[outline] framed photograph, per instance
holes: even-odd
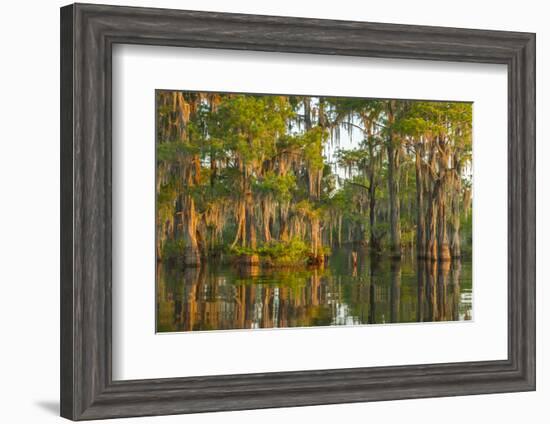
[[[78,420],[525,391],[535,390],[535,34],[526,33],[77,4],[61,8],[61,416]]]

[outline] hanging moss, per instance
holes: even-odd
[[[471,241],[471,228],[466,225],[471,214],[471,104],[459,103],[295,96],[270,96],[172,91],[160,91],[156,93],[157,109],[157,185],[157,253],[162,260],[178,252],[184,265],[196,266],[207,258],[227,254],[246,258],[247,263],[305,262],[322,264],[331,248],[347,243],[368,245],[373,252],[399,255],[402,249],[417,249],[419,256],[440,260],[461,255]]]

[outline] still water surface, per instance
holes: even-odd
[[[226,264],[208,263],[199,268],[177,269],[173,266],[159,264],[157,270],[157,332],[166,332],[350,325],[417,322],[470,320],[472,316],[472,262],[464,260],[441,264],[416,260],[409,256],[399,262],[369,257],[365,252],[359,252],[358,264],[354,267],[349,248],[334,251],[324,269],[316,268],[285,269],[241,268]]]

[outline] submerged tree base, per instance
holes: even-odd
[[[235,257],[234,260],[235,263],[241,265],[255,266],[260,265],[260,259],[259,255],[255,254],[250,254],[252,255],[240,255]]]
[[[200,266],[201,260],[201,258],[200,253],[192,249],[185,249],[183,256],[183,262],[185,266],[190,267],[196,267]]]
[[[308,265],[317,266],[323,266],[326,260],[325,256],[324,254],[320,254],[316,255],[311,254],[308,259],[307,261]]]

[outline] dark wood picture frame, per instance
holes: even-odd
[[[61,416],[74,420],[235,410],[507,392],[535,390],[535,34],[524,33],[233,14],[76,4],[61,8],[61,402]],[[508,360],[361,368],[143,380],[113,381],[111,375],[111,284],[111,236],[112,232],[111,191],[111,56],[114,43],[232,49],[319,54],[506,64],[508,71]]]

